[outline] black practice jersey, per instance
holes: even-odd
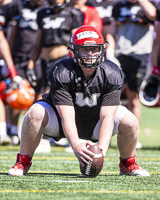
[[[112,15],[116,20],[122,23],[123,23],[129,20],[133,23],[138,23],[143,24],[154,23],[154,21],[152,21],[146,17],[145,13],[142,8],[138,2],[136,3],[132,3],[129,1],[122,1],[114,6],[113,10]],[[149,1],[156,6],[157,6],[157,2],[156,4],[155,1]]]
[[[50,83],[50,92],[48,98],[52,99],[52,105],[65,105],[74,106],[75,110],[75,116],[78,133],[82,137],[80,138],[88,139],[91,137],[93,130],[99,119],[101,106],[105,106],[120,105],[120,89],[123,83],[123,78],[121,69],[117,65],[110,61],[106,60],[99,66],[98,66],[96,70],[90,79],[91,80],[86,80],[80,67],[75,64],[72,59],[65,59],[67,60],[62,60],[53,66],[50,70],[48,74],[48,79]]]
[[[4,11],[2,7],[2,5],[0,5],[0,22],[1,28],[4,24],[5,26],[5,20]]]
[[[160,2],[157,6],[157,20],[160,21]]]
[[[117,2],[116,0],[112,1],[114,0],[110,1],[102,0],[101,1],[97,0],[88,0],[86,3],[86,5],[92,6],[96,8],[100,16],[103,20],[103,25],[109,25],[111,23],[112,19],[112,11],[113,7]]]
[[[71,36],[71,30],[75,28],[78,28],[83,25],[84,18],[84,14],[81,11],[74,8],[68,7],[66,7],[66,8],[56,13],[55,12],[52,8],[46,8],[39,11],[37,17],[37,22],[39,27],[42,31],[42,35],[41,46],[44,47],[49,47],[55,45],[64,45],[68,46]]]
[[[38,27],[36,19],[37,19],[37,13],[39,9],[43,8],[48,6],[45,1],[41,4],[43,5],[38,5],[32,6],[30,1],[24,1],[17,0],[19,1],[15,1],[7,6],[7,10],[6,11],[8,15],[8,18],[12,18],[14,16],[17,22],[17,30],[16,37],[14,42],[13,55],[14,56],[30,57],[31,54],[34,47],[37,36],[37,33]]]
[[[0,24],[1,28],[0,29],[3,30],[3,31],[6,35],[6,31],[4,30],[6,30],[7,20],[7,16],[5,10],[6,6],[2,5],[0,5]]]

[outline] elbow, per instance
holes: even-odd
[[[151,21],[155,21],[157,17],[156,12],[156,10],[155,10],[151,12],[150,12],[148,17]]]
[[[151,21],[155,21],[156,19],[156,15],[152,14],[154,15],[150,15],[150,19]]]

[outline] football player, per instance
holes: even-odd
[[[31,160],[35,150],[39,143],[43,133],[58,140],[63,137],[67,138],[80,164],[84,165],[84,163],[88,164],[92,159],[93,153],[87,149],[87,146],[97,142],[102,151],[104,157],[107,150],[112,136],[116,134],[118,135],[118,147],[120,154],[120,175],[149,176],[149,173],[138,165],[136,161],[135,149],[139,133],[139,128],[137,119],[128,109],[120,105],[120,95],[123,82],[123,77],[121,69],[115,64],[113,62],[104,59],[105,56],[106,44],[102,35],[97,29],[91,26],[81,26],[72,36],[69,49],[72,56],[72,58],[62,60],[56,63],[49,71],[48,76],[48,80],[50,83],[50,88],[49,93],[43,95],[44,98],[32,105],[25,116],[22,127],[20,151],[17,155],[16,164],[9,170],[8,175],[21,176],[26,175],[31,165]],[[83,143],[80,142],[80,138],[85,139]]]
[[[23,1],[16,0],[4,7],[6,14],[7,22],[14,18],[14,22],[11,31],[9,41],[11,49],[13,59],[18,75],[24,78],[29,80],[36,93],[36,99],[37,97],[40,92],[40,83],[42,80],[42,71],[41,67],[40,60],[37,61],[35,65],[35,70],[28,70],[27,66],[33,49],[34,48],[38,30],[38,26],[36,20],[38,10],[48,5],[45,1],[41,0],[37,0]],[[18,109],[12,109],[10,113],[11,118],[10,120],[11,122],[8,133],[9,133],[10,137],[17,136],[18,138],[18,124],[19,116],[21,111]],[[15,146],[18,141],[18,139],[16,143],[15,141]],[[25,105],[24,107],[23,111],[25,109]]]
[[[116,40],[115,55],[118,60],[123,71],[125,75],[125,82],[127,86],[126,95],[127,95],[128,103],[127,107],[137,118],[140,123],[141,116],[141,104],[139,98],[139,92],[140,86],[143,80],[146,75],[149,64],[149,56],[152,51],[153,40],[154,22],[156,18],[156,7],[155,1],[141,0],[131,0],[129,1],[122,1],[115,5],[113,8],[112,16],[115,18],[117,27],[116,30]],[[138,141],[137,148],[142,148],[142,144]]]
[[[99,14],[97,10],[93,7],[91,6],[87,6],[85,5],[87,1],[88,0],[71,0],[71,6],[72,6],[77,9],[81,10],[84,14],[84,20],[83,25],[90,25],[94,27],[100,31],[101,33],[103,28],[103,23],[102,19]]]
[[[83,24],[84,19],[84,15],[81,11],[74,8],[69,7],[70,0],[48,0],[50,7],[40,10],[37,14],[38,34],[34,50],[33,50],[31,58],[28,65],[28,71],[33,70],[34,64],[39,56],[39,54],[41,58],[42,72],[43,78],[39,84],[40,92],[39,97],[44,92],[48,91],[49,88],[49,84],[47,80],[47,74],[49,70],[53,65],[55,63],[64,58],[69,58],[69,52],[67,48],[69,44],[70,38],[74,31]],[[42,151],[39,149],[45,149],[43,143],[41,148],[40,146],[38,151]],[[67,145],[67,144],[64,139],[62,143],[63,144]],[[41,141],[45,143],[48,141]],[[55,145],[56,142],[52,140]],[[32,76],[29,77],[32,79]]]
[[[11,79],[15,82],[19,84],[19,83],[21,79],[18,75],[17,77],[17,72],[13,63],[13,61],[11,55],[10,49],[7,41],[2,30],[1,25],[0,27],[0,51],[4,60],[6,61],[6,65],[7,65],[10,76]],[[1,98],[1,92],[6,89],[6,83],[4,81],[4,77],[2,73],[1,72],[1,65],[0,67],[0,108],[1,112],[0,117],[0,144],[4,144],[12,142],[11,141],[11,139],[7,136],[6,123],[5,107],[3,102]]]
[[[160,105],[160,86],[159,88],[160,82],[160,21],[158,21],[156,25],[155,23],[155,38],[153,46],[152,57],[153,66],[151,72],[143,81],[141,85],[139,95],[141,103],[145,106],[150,107],[159,107]],[[158,20],[160,20],[159,14],[158,16]]]
[[[40,54],[41,56],[41,60],[43,71],[43,81],[41,81],[41,92],[44,92],[48,90],[48,87],[47,74],[49,70],[53,65],[56,62],[62,59],[63,58],[69,58],[69,53],[67,49],[69,42],[71,36],[76,29],[83,24],[84,15],[81,11],[70,7],[68,7],[70,0],[48,0],[50,7],[44,8],[46,9],[42,9],[37,13],[38,33],[38,34],[36,42],[35,47],[32,53],[31,58],[28,65],[28,70],[30,70],[34,68],[34,64],[39,56]]]

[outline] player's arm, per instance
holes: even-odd
[[[103,152],[104,157],[105,155],[107,150],[109,146],[109,145],[112,135],[114,124],[114,119],[116,111],[118,107],[119,106],[102,106],[100,112],[100,117],[101,125],[99,135],[99,140],[98,144],[99,146],[102,150]]]
[[[153,66],[158,66],[158,58],[160,50],[160,22],[157,22],[159,23],[155,25],[156,38],[155,38],[154,42],[152,55],[153,61]]]
[[[11,54],[10,50],[9,45],[4,35],[3,31],[0,31],[0,51],[8,67],[9,73],[10,71],[11,78],[14,78],[17,74],[16,70],[15,69]]]
[[[155,38],[153,46],[152,54],[152,58],[153,66],[151,74],[155,74],[159,76],[160,78],[160,66],[158,66],[158,61],[160,50],[160,22],[157,22],[159,23],[155,25],[156,38]]]
[[[42,32],[40,28],[38,31],[37,38],[32,54],[28,64],[28,68],[26,72],[27,76],[28,79],[32,86],[36,86],[37,84],[37,78],[35,74],[34,67],[34,65],[39,56],[41,52],[41,47],[40,43],[41,45]]]
[[[11,27],[12,25],[11,31],[9,35],[9,37],[7,37],[8,42],[10,47],[11,53],[13,53],[13,48],[15,44],[15,40],[17,32],[18,27],[17,22],[15,19],[14,22],[13,20]]]
[[[10,49],[7,41],[4,35],[3,31],[0,31],[0,51],[3,57],[6,62],[6,63],[8,66],[12,66],[13,65],[13,61],[11,55]]]
[[[110,44],[107,45],[106,52],[106,59],[107,59],[113,62],[119,66],[120,66],[120,62],[118,60],[115,56],[115,40],[112,34],[111,33],[107,33],[106,37],[106,41]]]
[[[73,33],[79,28],[75,28],[71,30],[71,34],[73,35]]]
[[[93,144],[92,143],[87,141],[83,143],[81,143],[79,138],[76,126],[75,119],[75,111],[73,106],[61,105],[56,105],[56,108],[61,118],[61,121],[64,133],[70,144],[76,156],[81,164],[86,163],[88,164],[88,160],[92,161],[91,157],[86,154],[93,155],[94,155],[93,153],[88,150],[87,150],[86,146],[89,145]]]
[[[153,21],[156,19],[156,8],[152,3],[147,0],[138,0],[144,11],[148,19],[149,19]]]
[[[108,42],[108,44],[106,48],[106,59],[107,59],[113,62],[119,66],[120,66],[120,62],[118,60],[115,55],[115,51],[116,43],[115,39],[116,31],[117,26],[115,20],[112,20],[112,19],[114,16],[113,12],[112,15],[110,18],[110,23],[107,27],[107,33],[105,37],[106,41]]]
[[[40,54],[41,50],[41,44],[40,46],[41,43],[42,33],[41,29],[38,29],[37,39],[35,45],[35,46],[32,53],[31,58],[29,61],[28,67],[29,69],[33,69],[34,68],[34,64],[38,58]]]

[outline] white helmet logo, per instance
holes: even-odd
[[[99,38],[98,34],[96,32],[92,31],[85,31],[80,33],[79,33],[76,35],[78,40],[86,38]]]

